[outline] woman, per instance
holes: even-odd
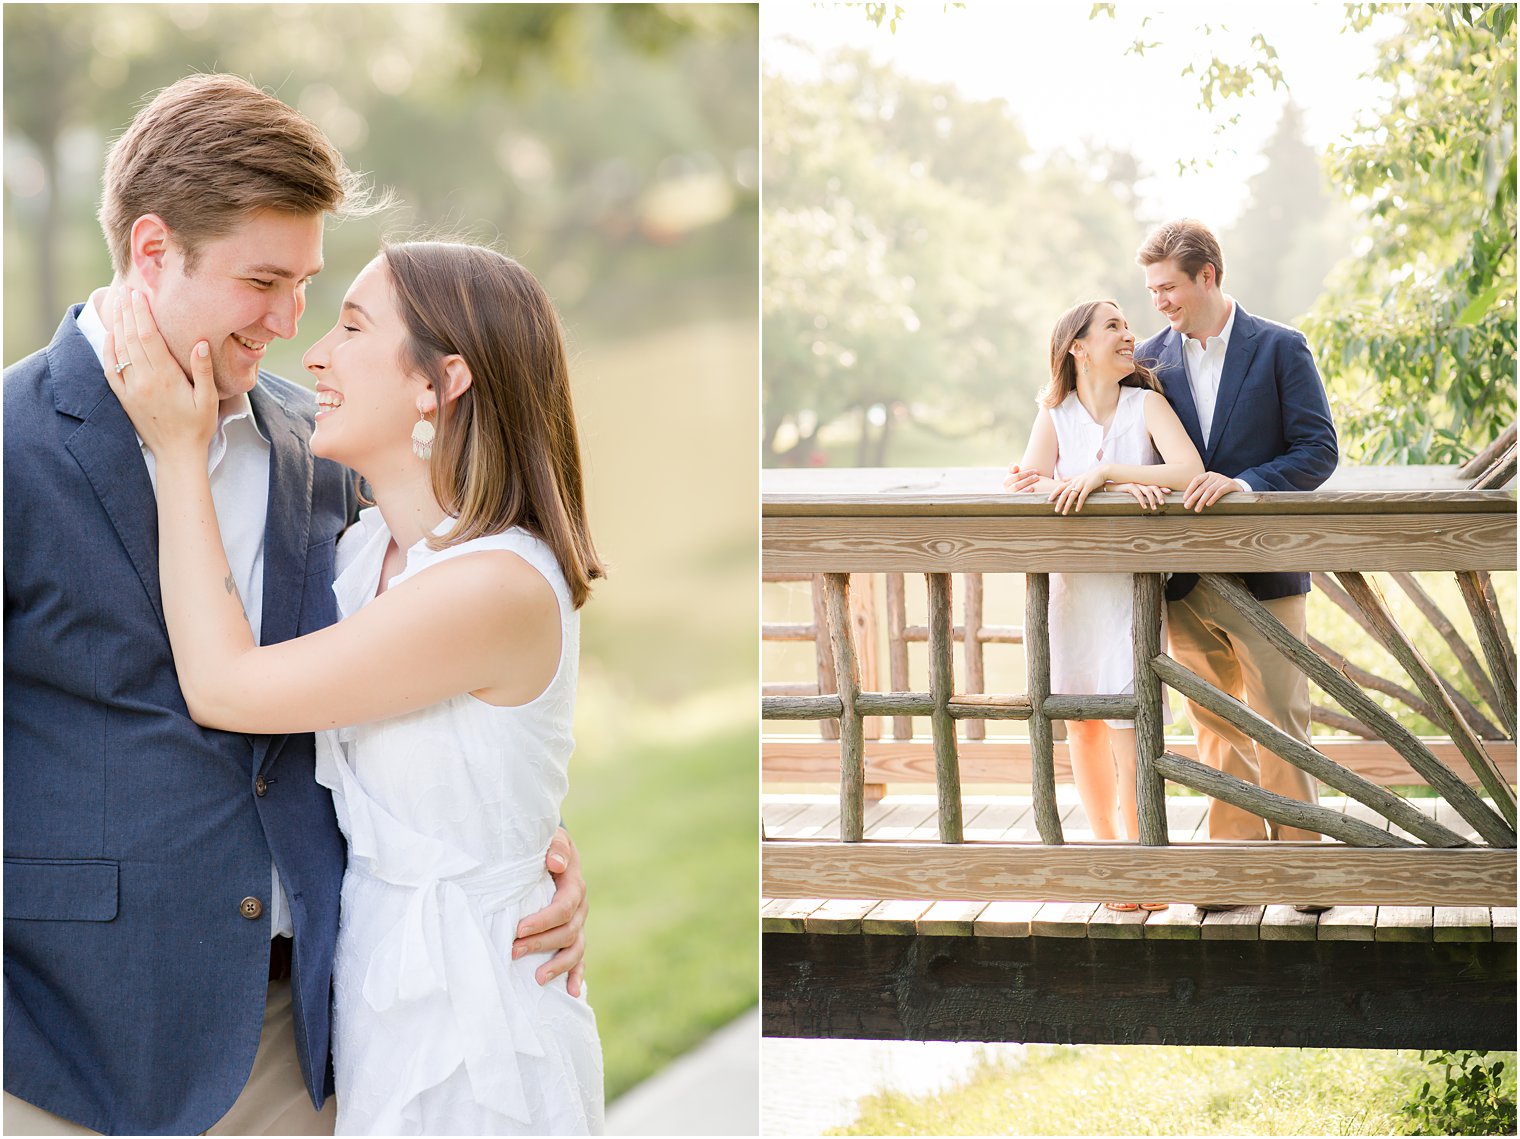
[[[1089,493],[1106,487],[1133,494],[1146,510],[1160,507],[1167,489],[1182,490],[1204,468],[1197,451],[1150,371],[1133,359],[1135,340],[1116,302],[1098,300],[1076,305],[1059,318],[1051,336],[1050,381],[1039,396],[1040,407],[1024,457],[1010,471],[1037,471],[1042,476],[1032,489],[1046,492],[1059,513],[1080,510]],[[1129,574],[1051,574],[1050,619],[1051,691],[1070,694],[1115,694],[1135,691],[1130,630],[1133,623],[1132,579]],[[1110,839],[1138,839],[1134,735],[1132,721],[1073,721],[1067,723],[1074,782],[1097,839]],[[1133,912],[1135,902],[1113,902],[1109,909]],[[1145,903],[1144,909],[1165,909],[1162,903]]]
[[[344,299],[340,323],[304,356],[319,393],[312,453],[350,466],[366,480],[375,502],[340,539],[335,586],[341,622],[329,629],[278,645],[256,646],[228,571],[205,470],[218,410],[207,345],[195,345],[190,384],[170,355],[140,293],[119,305],[109,350],[121,365],[111,383],[157,463],[161,584],[167,625],[187,706],[197,723],[226,730],[267,733],[320,730],[316,778],[330,788],[349,850],[334,976],[334,1053],[340,1133],[524,1134],[583,1133],[601,1128],[601,1062],[594,1015],[559,979],[541,988],[532,975],[546,955],[510,959],[515,923],[553,895],[543,861],[566,788],[578,652],[578,609],[602,570],[588,533],[564,346],[556,313],[535,279],[516,262],[489,249],[443,242],[390,245],[357,277]]]

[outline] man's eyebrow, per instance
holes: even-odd
[[[364,318],[373,322],[373,318],[362,306],[355,302],[350,300],[345,300],[342,305],[342,311],[353,310],[357,312]]]
[[[287,280],[296,279],[296,274],[286,267],[274,264],[258,264],[248,267],[247,273],[268,276],[272,276]],[[316,268],[309,273],[304,275],[303,279],[313,277],[322,271],[323,266],[319,264]]]

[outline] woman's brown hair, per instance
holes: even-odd
[[[383,245],[382,253],[408,334],[402,364],[427,378],[439,396],[431,466],[432,487],[439,502],[458,522],[447,535],[429,540],[438,549],[519,526],[543,540],[556,555],[577,609],[588,599],[592,580],[606,576],[588,530],[579,448],[563,334],[555,308],[536,279],[514,259],[480,245],[425,240]],[[460,355],[472,373],[471,385],[453,401],[445,400],[445,356]]]
[[[1100,306],[1107,304],[1119,309],[1117,301],[1100,299],[1081,303],[1067,310],[1057,321],[1052,332],[1050,348],[1050,380],[1040,391],[1038,398],[1039,405],[1050,409],[1059,406],[1076,388],[1076,364],[1071,352],[1072,343],[1087,336],[1094,316]],[[1121,386],[1143,387],[1160,392],[1160,382],[1149,368],[1136,360],[1133,373],[1120,381]]]

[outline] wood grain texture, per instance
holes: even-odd
[[[814,739],[769,736],[762,741],[762,773],[768,782],[831,782],[837,772],[838,746]],[[1315,748],[1337,764],[1380,786],[1424,783],[1423,778],[1400,754],[1383,741],[1314,737]],[[1027,740],[1000,738],[986,741],[961,741],[958,751],[962,783],[1030,783],[1030,750]],[[933,783],[933,744],[927,740],[897,741],[867,742],[867,761],[873,776],[895,783]],[[1449,769],[1453,763],[1463,767],[1455,746],[1445,739],[1423,737],[1418,742]],[[1516,746],[1511,742],[1489,744],[1489,752],[1511,783],[1516,779]],[[1055,772],[1059,781],[1069,782],[1071,773],[1065,743],[1054,745]],[[1177,754],[1197,759],[1196,743],[1189,737],[1169,737],[1167,748]]]
[[[1264,905],[1238,907],[1227,911],[1205,913],[1201,928],[1202,940],[1251,941],[1259,940],[1258,928],[1263,916]]]
[[[973,930],[974,936],[991,937],[1028,937],[1032,935],[1032,921],[1044,903],[1028,901],[996,901],[988,903],[977,917]]]
[[[1265,941],[1313,941],[1317,939],[1318,915],[1301,913],[1292,905],[1268,905],[1264,909],[1258,928],[1259,939]]]
[[[1363,941],[1370,942],[1375,940],[1377,908],[1373,906],[1338,905],[1319,916],[1318,939],[1322,941]]]
[[[1433,913],[1433,940],[1439,942],[1480,942],[1492,940],[1492,924],[1489,907],[1478,907],[1435,906]]]
[[[1329,844],[1275,842],[1258,844],[1208,843],[1151,847],[1112,843],[1057,846],[969,842],[962,844],[869,841],[859,844],[773,839],[762,845],[762,893],[771,898],[800,897],[1008,900],[1051,898],[1097,902],[1123,898],[1170,900],[1224,904],[1503,905],[1516,897],[1516,861],[1512,852],[1482,848],[1352,848]]]
[[[1164,751],[1155,761],[1156,770],[1166,778],[1279,824],[1320,833],[1356,846],[1388,847],[1409,845],[1407,841],[1376,827],[1333,811],[1271,792],[1202,764]]]
[[[830,899],[806,915],[803,922],[804,931],[810,933],[841,934],[853,934],[862,932],[862,920],[866,913],[875,908],[878,902],[853,899]]]
[[[839,720],[840,755],[840,838],[846,842],[859,842],[863,836],[864,786],[864,740],[862,716],[855,706],[860,690],[859,668],[855,652],[849,600],[850,579],[848,574],[825,574],[824,593],[830,644],[835,667],[836,690],[841,701],[841,714]]]
[[[905,636],[906,618],[905,579],[902,573],[885,574],[888,636],[888,660],[889,682],[894,691],[906,691],[908,687],[908,650]],[[905,714],[893,714],[892,737],[896,740],[907,740],[913,738],[912,716]]]
[[[1440,679],[1393,617],[1382,594],[1373,581],[1356,572],[1343,572],[1337,576],[1341,584],[1370,621],[1382,643],[1408,673],[1424,697],[1436,710],[1439,724],[1445,728],[1511,828],[1515,828],[1517,817],[1516,796],[1488,756],[1473,729],[1452,702]]]
[[[837,692],[836,669],[829,636],[819,636],[814,641],[817,686],[820,696]],[[827,609],[825,575],[811,571],[811,602],[815,627],[826,631],[829,627]],[[819,734],[823,740],[838,740],[840,726],[836,718],[832,720],[826,719],[819,724]]]
[[[1515,847],[1515,831],[1491,808],[1428,751],[1409,730],[1294,637],[1234,578],[1213,574],[1203,574],[1198,587],[1208,589],[1233,606],[1259,632],[1348,712],[1380,733],[1487,841],[1497,846]]]
[[[1049,574],[1031,573],[1026,576],[1025,648],[1026,654],[1026,683],[1033,712],[1029,721],[1032,796],[1034,800],[1036,826],[1044,844],[1059,845],[1064,842],[1055,797],[1054,742],[1050,720],[1044,710],[1044,702],[1050,693]]]
[[[855,490],[839,488],[840,471],[795,473],[813,490],[797,491],[777,487],[778,477],[791,478],[793,474],[767,470],[762,475],[762,517],[838,515],[955,516],[977,515],[1051,517],[1054,509],[1044,496],[1031,493],[1016,495],[991,489],[985,494],[943,486],[918,492],[911,488],[861,487]],[[1217,516],[1257,517],[1336,514],[1357,515],[1444,514],[1515,514],[1515,497],[1503,491],[1477,492],[1453,487],[1448,489],[1354,490],[1299,492],[1232,493],[1199,516],[1183,510],[1179,497],[1162,506],[1160,517],[1206,518]],[[1089,496],[1081,515],[1149,517],[1128,494],[1101,492]],[[855,472],[855,477],[871,478],[870,472]],[[962,472],[943,472],[953,478]],[[1378,475],[1386,482],[1386,470]]]
[[[1502,702],[1491,680],[1472,650],[1440,607],[1413,575],[1402,571],[1396,571],[1391,576],[1449,647],[1480,696],[1501,718],[1508,712],[1506,724],[1508,732],[1513,736],[1515,729],[1513,708]]]
[[[1173,688],[1238,728],[1257,743],[1317,779],[1365,804],[1429,844],[1437,846],[1460,846],[1468,844],[1464,838],[1422,813],[1408,801],[1377,786],[1336,765],[1321,753],[1290,736],[1232,696],[1218,690],[1168,656],[1159,653],[1151,664],[1154,671]]]
[[[1433,907],[1397,906],[1379,906],[1373,940],[1382,941],[1428,942],[1433,940]]]
[[[1152,913],[1146,921],[1143,932],[1146,939],[1184,940],[1198,941],[1202,936],[1202,923],[1206,914],[1191,903],[1174,901],[1167,910]]]
[[[1516,562],[1515,515],[1461,514],[1249,516],[1217,513],[1105,516],[1084,511],[1078,516],[768,516],[762,522],[762,560],[765,570],[811,569],[832,572],[1262,572],[1294,567],[1328,570],[1514,570]]]
[[[1499,691],[1501,704],[1508,710],[1505,722],[1512,734],[1515,730],[1516,681],[1515,650],[1504,628],[1499,609],[1494,602],[1488,575],[1459,571],[1456,576],[1465,603],[1471,617],[1492,678]]]
[[[1164,780],[1153,763],[1164,747],[1163,702],[1165,698],[1160,678],[1149,663],[1161,653],[1162,585],[1159,575],[1137,573],[1134,577],[1133,616],[1131,634],[1134,674],[1136,773],[1136,799],[1139,840],[1148,845],[1164,845],[1168,840],[1165,809]]]
[[[965,593],[963,649],[965,665],[965,690],[978,693],[986,691],[984,643],[980,636],[983,623],[984,585],[982,574],[966,574],[964,578]],[[986,734],[985,721],[973,720],[966,725],[966,739],[984,739]]]
[[[933,903],[927,900],[912,900],[904,901],[889,900],[879,902],[861,919],[862,932],[872,934],[912,935],[917,932],[917,920]]]
[[[954,843],[962,840],[961,790],[957,752],[957,740],[955,724],[947,708],[954,691],[952,585],[949,574],[928,574],[927,581],[930,634],[929,649],[931,692],[933,710],[930,717],[935,753],[935,778],[941,842]]]
[[[1362,943],[1015,937],[836,936],[765,934],[762,943],[762,1030],[766,1035],[838,1038],[1243,1046],[1513,1049],[1516,1041],[1515,954],[1512,944]],[[1440,978],[1440,1000],[1431,999],[1431,978]]]
[[[973,934],[975,921],[988,904],[986,901],[947,900],[935,901],[917,920],[917,932],[922,935],[969,936]]]

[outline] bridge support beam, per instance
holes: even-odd
[[[1016,1042],[1513,1050],[1516,1046],[1516,944],[1504,943],[1306,942],[768,933],[763,935],[763,1032],[770,1036]]]

